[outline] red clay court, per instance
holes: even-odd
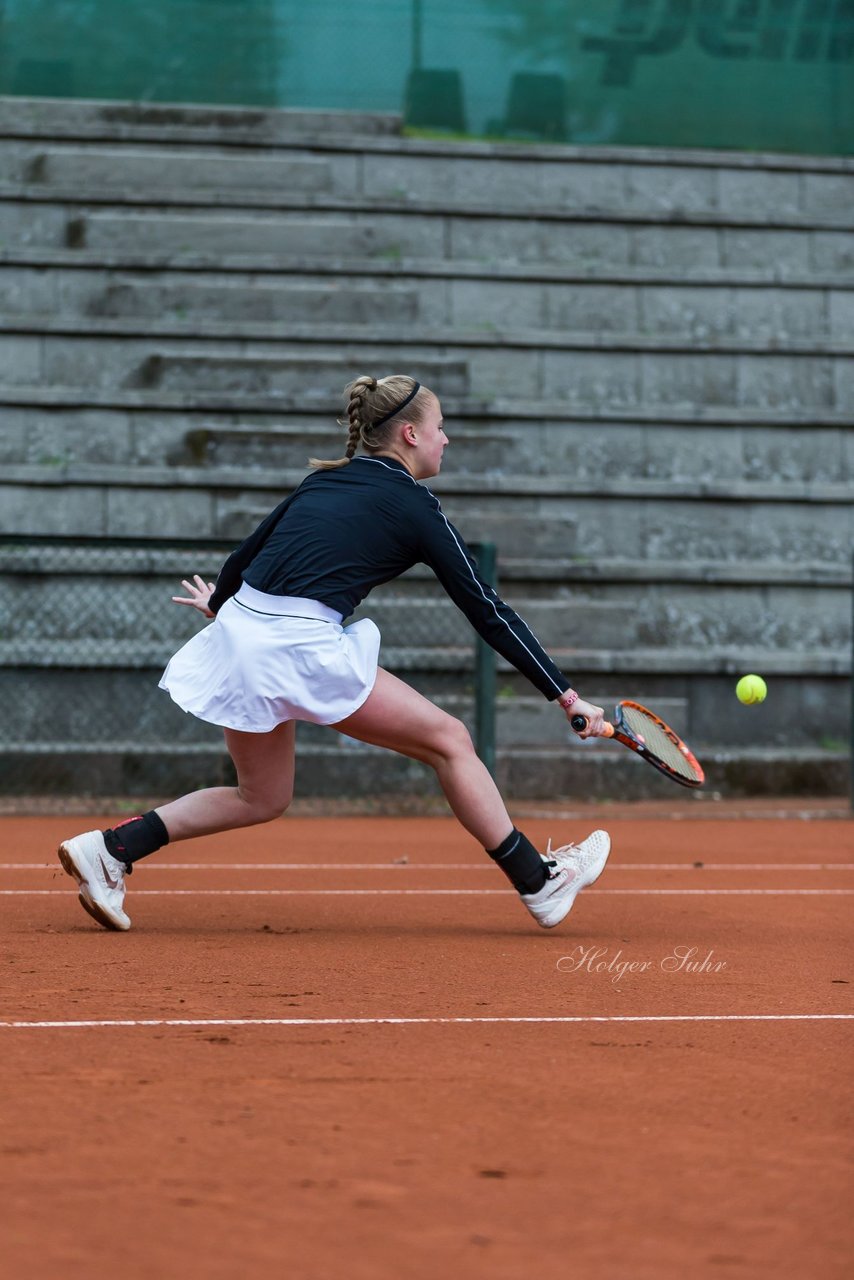
[[[6,941],[0,1038],[3,1068],[1,1251],[5,1274],[75,1279],[104,1266],[121,1277],[262,1275],[432,1280],[436,1276],[667,1280],[671,1277],[848,1277],[851,1263],[850,1068],[854,1012],[849,924],[854,886],[854,829],[845,815],[777,820],[755,803],[749,810],[676,808],[684,821],[604,808],[574,820],[517,816],[533,840],[564,842],[603,824],[613,835],[610,867],[556,931],[539,931],[474,842],[450,819],[297,818],[167,848],[134,871],[127,902],[134,926],[128,935],[107,934],[86,918],[53,853],[60,838],[116,816],[1,818],[0,912]]]

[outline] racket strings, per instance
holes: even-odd
[[[623,705],[622,711],[623,720],[634,735],[642,740],[650,752],[676,773],[688,779],[697,779],[697,770],[690,758],[686,754],[680,741],[675,735],[671,735],[660,722],[636,708]]]

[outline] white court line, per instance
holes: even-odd
[[[146,871],[179,870],[217,870],[306,871],[326,870],[345,871],[355,870],[364,871],[419,871],[452,870],[483,872],[492,872],[495,866],[487,860],[481,863],[417,863],[413,862],[367,863],[176,863],[146,861]],[[608,871],[644,871],[703,870],[744,871],[832,870],[845,871],[854,870],[854,863],[710,863],[697,860],[678,863],[608,863]],[[56,869],[58,864],[53,861],[44,863],[28,863],[0,862],[0,870],[31,870]]]
[[[251,1018],[177,1019],[118,1019],[51,1021],[0,1021],[0,1029],[53,1029],[143,1027],[213,1027],[298,1026],[369,1025],[513,1024],[655,1023],[830,1021],[854,1019],[854,1013],[820,1014],[620,1015],[513,1016],[427,1017]]]
[[[515,892],[511,889],[412,888],[392,889],[381,888],[373,889],[218,889],[194,888],[190,889],[141,889],[133,891],[133,896],[344,896],[477,896],[496,895],[507,896]],[[816,896],[854,895],[854,888],[748,889],[614,888],[586,889],[584,894],[676,896],[695,895],[719,896],[723,895]],[[68,894],[71,889],[0,889],[0,896],[47,896]]]

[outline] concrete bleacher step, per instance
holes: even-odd
[[[212,391],[235,391],[245,394],[297,391],[307,400],[330,395],[333,386],[340,390],[342,360],[340,355],[302,352],[242,356],[224,352],[209,354],[202,350],[194,352],[157,351],[142,358],[126,375],[127,385],[178,391],[203,385]],[[439,357],[431,353],[419,360],[418,368],[426,381],[448,388],[450,394],[466,394],[469,378],[469,369],[465,361]],[[374,361],[380,358],[372,352]]]
[[[249,189],[239,183],[240,170],[235,174],[233,190],[226,181],[212,186],[190,180],[184,189],[168,184],[135,186],[133,176],[124,184],[92,182],[83,188],[70,181],[59,183],[0,181],[0,202],[12,204],[53,203],[71,210],[82,210],[86,219],[95,216],[92,210],[111,207],[118,211],[148,208],[230,210],[235,217],[261,215],[271,211],[357,216],[400,215],[427,223],[439,217],[457,223],[473,218],[509,228],[527,219],[542,234],[548,227],[618,227],[628,236],[637,227],[639,244],[657,243],[647,232],[666,230],[677,244],[691,234],[703,245],[712,229],[746,233],[749,244],[756,229],[764,227],[768,235],[782,236],[803,233],[847,234],[852,226],[850,210],[845,207],[841,186],[836,209],[823,213],[798,212],[781,206],[772,210],[759,206],[742,212],[714,209],[690,210],[615,200],[604,204],[568,198],[567,202],[525,199],[511,187],[492,200],[481,189],[471,195],[450,194],[446,185],[423,197],[399,191],[392,195],[378,195],[367,180],[368,191],[343,191],[319,158],[313,167],[291,160],[297,182],[293,186]],[[515,178],[510,165],[501,166],[504,187]],[[27,162],[37,169],[45,158],[36,154]],[[850,200],[851,182],[845,188]]]
[[[482,470],[475,465],[467,468],[460,466],[430,480],[430,490],[443,499],[451,495],[504,495],[517,499],[589,498],[643,500],[723,501],[736,503],[833,505],[849,503],[853,493],[850,479],[818,480],[699,478],[631,474],[605,479],[552,469],[546,474],[515,474],[504,469]],[[133,477],[139,491],[194,489],[259,491],[264,494],[287,492],[297,487],[311,471],[309,464],[289,468],[226,466],[203,468],[190,465],[137,465]],[[48,456],[31,463],[8,462],[2,476],[7,484],[62,486],[125,486],[128,476],[127,463],[79,462],[71,456]],[[343,444],[340,434],[327,451],[339,457]],[[547,501],[542,509],[546,520],[552,513]]]
[[[604,224],[599,218],[553,221],[528,216],[502,217],[466,212],[366,209],[283,209],[274,213],[260,209],[243,213],[214,206],[196,211],[87,208],[78,204],[36,202],[0,197],[0,246],[9,247],[79,248],[114,253],[127,251],[161,254],[302,254],[313,256],[428,260],[573,264],[576,268],[638,266],[714,270],[727,267],[776,273],[783,257],[790,272],[846,272],[854,270],[854,247],[850,231],[802,226],[770,231],[762,226],[672,226],[666,220],[658,224]]]
[[[443,219],[368,212],[283,211],[279,214],[260,212],[249,216],[213,210],[191,214],[129,211],[114,213],[96,209],[86,213],[59,205],[0,201],[0,242],[4,247],[29,246],[85,248],[111,252],[129,250],[164,254],[186,253],[218,255],[225,253],[321,255],[333,259],[353,255],[399,260],[403,255],[434,260],[445,258]]]
[[[706,405],[700,402],[686,404],[568,405],[564,399],[517,398],[501,395],[458,396],[442,395],[443,410],[449,419],[486,424],[488,429],[506,429],[508,424],[524,422],[528,430],[533,422],[548,429],[550,424],[610,428],[660,425],[695,430],[699,428],[851,428],[851,412],[822,406],[805,409],[782,405]],[[0,382],[0,404],[16,408],[35,407],[45,414],[75,411],[126,411],[136,417],[177,413],[232,423],[249,418],[274,424],[311,415],[329,424],[341,416],[341,389],[321,395],[307,405],[301,393],[250,396],[227,392],[207,396],[203,389],[180,392],[120,387],[111,388]],[[345,364],[346,374],[352,374],[351,364]],[[593,432],[590,447],[597,443]]]
[[[852,225],[852,171],[842,159],[833,172],[811,170],[807,162],[801,172],[776,172],[757,164],[752,172],[726,164],[682,165],[661,151],[658,165],[607,156],[601,160],[557,149],[532,162],[509,149],[491,156],[460,145],[433,157],[407,140],[365,140],[364,148],[336,146],[325,155],[315,138],[307,149],[295,139],[263,152],[231,146],[169,149],[148,144],[56,141],[48,145],[19,140],[4,140],[0,133],[0,162],[7,187],[51,191],[77,198],[82,186],[92,196],[153,190],[172,202],[190,198],[205,188],[213,198],[232,187],[241,204],[261,200],[272,187],[287,199],[290,175],[299,188],[305,160],[324,181],[308,179],[307,192],[333,193],[392,206],[396,204],[521,210],[556,216],[583,213],[602,217],[726,221],[730,224],[759,222],[763,205],[770,225]]]
[[[646,495],[629,481],[620,491],[598,492],[592,484],[576,495],[529,492],[510,494],[500,485],[468,476],[466,484],[441,493],[443,510],[469,542],[497,540],[503,547],[524,548],[531,557],[582,558],[624,558],[630,555],[646,559],[737,560],[849,563],[854,511],[848,485],[829,485],[826,500],[812,500],[803,489],[795,499],[770,495],[762,485],[752,499],[750,485],[741,485],[739,494],[711,494],[696,484],[668,494],[656,486]],[[30,467],[25,485],[16,480],[0,486],[0,497],[6,525],[23,533],[55,533],[99,537],[222,537],[241,541],[282,497],[271,476],[270,487],[259,490],[257,479],[242,486],[236,476],[228,487],[214,489],[198,484],[147,489],[129,474],[108,484],[60,468],[43,479]],[[62,507],[56,505],[56,491],[62,492]]]
[[[24,743],[0,744],[0,794],[19,794],[42,786],[49,777],[51,794],[81,796],[157,796],[166,799],[207,786],[234,785],[234,771],[220,744],[156,743],[147,748],[133,742],[79,744],[73,737],[65,742],[51,742],[35,753]],[[632,753],[616,747],[610,752],[586,752],[582,744],[574,748],[516,748],[498,752],[497,781],[509,799],[573,803],[594,798],[619,801],[644,798],[671,799],[682,792]],[[369,746],[297,746],[297,796],[334,799],[353,795],[387,806],[399,797],[443,804],[435,774],[425,765]],[[843,751],[818,747],[792,748],[710,748],[701,756],[706,775],[704,794],[719,792],[731,795],[841,795],[845,790],[849,762]]]
[[[640,332],[622,327],[594,333],[586,329],[528,329],[519,324],[507,331],[493,321],[449,329],[412,324],[405,332],[382,316],[373,315],[359,326],[358,343],[384,348],[401,344],[427,348],[446,344],[482,359],[479,349],[500,349],[504,354],[529,349],[537,352],[652,353],[656,355],[749,355],[850,357],[854,352],[854,338],[805,335],[734,333]],[[49,337],[57,335],[89,339],[94,345],[106,339],[148,340],[159,339],[197,344],[209,340],[272,345],[291,342],[341,345],[353,342],[353,326],[339,319],[315,323],[299,317],[289,320],[237,320],[175,316],[153,318],[28,314],[0,318],[0,333]]]
[[[544,409],[542,419],[514,416],[512,405],[490,415],[448,400],[443,401],[451,443],[441,484],[460,473],[533,480],[565,475],[567,483],[648,480],[734,485],[742,481],[763,482],[770,486],[854,481],[854,436],[847,415],[804,415],[772,425],[733,415],[716,422],[667,421],[662,414],[652,422],[599,418],[593,431],[588,421],[569,418],[559,405]],[[175,480],[187,484],[194,470],[198,481],[221,485],[236,468],[249,484],[263,471],[266,476],[291,473],[295,484],[306,473],[308,457],[339,457],[345,433],[335,420],[341,414],[342,403],[312,413],[308,407],[279,407],[274,415],[222,408],[192,413],[164,406],[160,396],[148,392],[128,407],[77,408],[49,403],[41,393],[32,404],[5,403],[0,441],[0,466],[44,467],[47,471],[93,465],[135,468],[142,484],[167,468]]]
[[[772,208],[770,219],[834,220],[852,226],[854,166],[844,160],[830,172],[811,170],[807,160],[799,173],[773,171],[760,163],[747,170],[718,156],[706,163],[681,163],[681,158],[659,150],[657,164],[650,164],[648,155],[623,151],[600,153],[556,149],[547,160],[541,152],[534,163],[505,149],[499,156],[470,153],[456,154],[449,149],[431,158],[402,146],[397,154],[379,153],[370,159],[371,190],[389,200],[402,195],[411,201],[434,198],[439,191],[451,201],[489,201],[498,208],[511,203],[537,212],[594,211],[619,218],[625,214],[678,220],[690,217],[753,222],[760,207]]]
[[[673,663],[655,672],[641,653],[631,670],[624,653],[597,654],[599,670],[591,670],[590,653],[562,651],[563,668],[584,696],[611,715],[617,702],[625,698],[640,702],[664,716],[693,747],[725,742],[734,747],[842,747],[849,739],[845,685],[850,662],[844,654],[814,666],[795,653],[752,652],[769,683],[769,697],[761,708],[743,708],[734,697],[735,680],[744,672],[743,652],[718,650],[678,655]],[[50,742],[76,738],[82,743],[132,740],[147,750],[155,743],[197,744],[221,742],[221,730],[181,711],[157,684],[173,647],[165,645],[136,646],[106,641],[92,662],[71,644],[37,646],[31,642],[31,664],[24,689],[19,671],[6,665],[7,644],[0,655],[0,742],[28,743],[35,753]],[[495,707],[497,740],[499,747],[563,745],[573,741],[562,713],[532,688],[528,681],[502,664]],[[412,665],[412,650],[382,650],[381,664],[474,730],[473,660],[471,650],[434,651],[435,665]],[[336,741],[327,729],[302,726],[299,733],[317,745]],[[588,752],[610,751],[611,743],[590,742]],[[814,709],[819,701],[827,704],[827,715],[817,719]]]
[[[7,714],[0,713],[3,724],[2,740],[36,743],[77,739],[90,744],[128,737],[146,749],[153,743],[201,744],[221,741],[219,729],[182,712],[158,686],[158,669],[96,668],[77,671],[78,686],[71,695],[57,699],[63,675],[57,668],[42,667],[32,681],[25,696],[15,709],[13,725]],[[496,703],[495,724],[497,746],[562,747],[576,739],[563,713],[528,686],[530,692],[521,694],[505,691]],[[427,694],[438,707],[464,722],[475,734],[475,707],[471,691],[456,693],[445,691]],[[687,736],[689,723],[689,700],[683,695],[657,696],[654,709]],[[301,724],[299,730],[301,743],[326,747],[336,740],[327,727]],[[601,697],[595,685],[585,692],[594,703],[613,709],[613,698]],[[118,725],[114,717],[117,704],[128,709]],[[8,673],[0,667],[0,688],[8,684]],[[405,677],[412,684],[412,673],[404,672]],[[416,672],[415,683],[422,684]]]
[[[107,338],[97,341],[68,337],[46,337],[0,334],[0,374],[8,389],[20,385],[82,386],[182,392],[205,389],[206,395],[228,393],[245,396],[291,394],[312,401],[339,401],[352,361],[380,363],[406,361],[406,356],[355,343],[350,354],[337,349],[335,344],[254,343],[251,354],[241,354],[240,346],[230,342],[203,344],[200,338],[183,343],[141,339],[124,341]],[[410,356],[427,382],[455,397],[467,394],[470,361],[440,354],[427,346]]]
[[[674,338],[699,343],[729,338],[750,344],[768,340],[843,341],[854,337],[854,286],[780,288],[775,285],[657,283],[637,280],[556,284],[518,280],[373,279],[366,264],[366,278],[341,278],[337,272],[280,274],[258,280],[250,272],[236,273],[103,270],[46,271],[43,267],[6,266],[3,274],[5,324],[36,324],[40,317],[57,322],[95,318],[163,324],[340,324],[356,322],[385,325],[404,322],[422,327],[444,325],[463,331],[512,331],[517,343],[525,330],[542,334],[633,335],[648,342],[659,336],[666,346]]]
[[[0,136],[10,138],[67,138],[129,142],[152,140],[177,146],[207,143],[269,148],[298,136],[304,140],[315,134],[343,139],[352,135],[361,140],[371,137],[395,136],[400,133],[400,116],[390,113],[294,109],[287,110],[225,104],[197,104],[142,101],[33,98],[21,96],[0,96]]]
[[[802,651],[740,643],[736,645],[714,644],[684,648],[658,645],[620,649],[551,647],[550,655],[562,670],[585,673],[588,679],[620,670],[624,678],[729,677],[743,674],[749,656],[751,667],[761,669],[763,674],[797,680],[808,675],[831,679],[851,673],[851,658],[848,646]],[[0,669],[27,667],[34,669],[135,670],[163,668],[177,645],[173,640],[97,640],[88,635],[82,640],[0,640]],[[389,669],[423,674],[441,672],[473,677],[473,644],[449,646],[413,642],[410,636],[405,646],[389,646],[382,651],[382,659]],[[508,661],[498,656],[497,671],[514,679],[518,674]],[[817,728],[824,732],[824,721]]]
[[[376,155],[406,153],[413,156],[460,159],[505,158],[518,162],[576,163],[590,166],[615,165],[668,167],[661,185],[673,187],[671,165],[683,170],[715,171],[721,169],[744,175],[743,191],[756,174],[850,174],[853,165],[845,157],[724,150],[601,145],[566,145],[526,142],[523,151],[517,142],[463,141],[457,138],[401,138],[402,120],[398,114],[306,109],[245,107],[226,104],[205,105],[143,101],[29,98],[17,96],[0,97],[0,137],[15,139],[69,139],[124,144],[153,142],[177,148],[203,145],[271,148],[280,143],[306,145],[335,152],[350,149]]]
[[[471,338],[457,348],[448,334],[443,347],[454,354],[438,356],[435,343],[415,343],[404,333],[395,341],[373,341],[356,333],[346,342],[311,343],[254,341],[251,354],[241,354],[238,344],[224,340],[119,338],[0,333],[0,375],[9,388],[50,387],[178,391],[198,394],[265,395],[280,393],[327,400],[338,395],[352,368],[416,368],[441,396],[471,395],[475,399],[505,396],[563,399],[564,412],[592,412],[604,406],[627,414],[637,406],[686,410],[699,403],[709,412],[725,408],[796,413],[854,410],[854,363],[848,355],[821,352],[802,354],[795,344],[770,344],[762,351],[592,350],[565,341],[562,349],[513,348],[488,338],[478,345]]]
[[[334,274],[257,280],[248,272],[240,279],[211,272],[182,279],[170,273],[103,272],[64,270],[60,273],[46,273],[41,268],[4,268],[4,310],[5,318],[46,316],[107,317],[126,320],[175,321],[221,320],[230,324],[252,322],[350,323],[380,318],[383,323],[437,323],[445,318],[445,308],[439,305],[438,296],[445,292],[443,282],[430,282],[433,287],[424,289],[420,282],[384,281],[379,286],[370,279],[341,279]],[[844,334],[844,315],[838,331]]]
[[[247,214],[214,207],[192,212],[95,208],[0,198],[0,244],[5,248],[69,248],[168,255],[264,255],[299,254],[336,260],[353,256],[399,262],[406,258],[434,261],[553,263],[588,269],[601,265],[697,270],[744,269],[776,275],[784,258],[788,273],[851,273],[854,268],[854,248],[850,231],[805,227],[773,231],[758,227],[642,225],[605,225],[596,220],[551,222],[522,216],[499,219],[484,215],[382,210],[318,210],[284,209],[276,214],[259,209]]]
[[[800,642],[812,650],[845,652],[850,630],[850,596],[847,588],[786,588],[720,587],[714,594],[704,587],[633,586],[609,589],[608,598],[591,598],[578,590],[559,599],[541,599],[508,584],[503,594],[547,649],[600,648],[615,652],[637,648],[669,648],[741,646],[745,652],[794,649]],[[159,640],[176,647],[197,630],[189,610],[178,610],[169,603],[170,594],[180,593],[179,580],[114,584],[110,606],[106,608],[103,592],[93,588],[91,581],[64,574],[61,580],[52,576],[0,587],[0,606],[19,621],[12,644],[19,655],[25,642],[41,645],[80,641],[80,650],[99,648],[108,641],[144,649]],[[376,594],[356,610],[355,618],[370,617],[379,625],[386,648],[425,647],[470,649],[475,639],[469,622],[451,602],[431,589],[428,595]],[[50,614],[50,602],[59,591],[76,606]],[[186,567],[181,576],[196,570]]]
[[[763,478],[776,482],[816,480],[843,481],[854,479],[854,434],[840,427],[827,429],[805,423],[771,432],[756,424],[707,426],[701,431],[659,423],[652,427],[640,423],[602,424],[592,439],[588,425],[559,420],[533,425],[524,421],[452,420],[449,415],[446,428],[452,438],[445,478],[460,472],[538,477],[565,475],[567,480],[676,479],[696,475],[699,461],[708,484]],[[340,427],[301,424],[266,426],[259,424],[221,425],[214,421],[203,427],[173,421],[161,420],[147,437],[152,450],[144,460],[153,462],[158,447],[174,465],[265,467],[290,466],[309,456],[336,456],[342,440]]]
[[[849,625],[850,562],[844,554],[835,561],[697,560],[636,555],[633,559],[548,557],[540,559],[506,559],[506,552],[516,548],[512,533],[531,535],[525,515],[500,523],[499,567],[501,595],[526,619],[547,647],[575,645],[619,650],[639,646],[738,645],[775,649],[846,647]],[[232,546],[227,538],[205,549],[175,545],[114,546],[110,540],[79,545],[36,540],[0,544],[0,610],[14,620],[15,642],[74,640],[180,643],[198,630],[195,613],[173,607],[170,601],[180,579],[196,572],[212,580]],[[417,566],[400,579],[373,592],[357,612],[377,620],[387,645],[471,646],[474,633],[426,566]],[[567,521],[556,522],[555,542],[568,536]],[[51,602],[63,596],[74,608],[52,609]],[[466,513],[460,523],[473,525],[475,515]]]
[[[213,186],[189,182],[185,190],[170,184],[133,186],[93,182],[83,189],[71,182],[56,183],[0,181],[0,201],[8,205],[54,203],[94,221],[97,210],[109,207],[121,212],[153,208],[194,211],[200,208],[231,212],[235,218],[261,216],[272,211],[355,217],[400,215],[427,224],[439,218],[460,226],[470,218],[503,227],[506,233],[525,220],[542,236],[550,229],[615,227],[628,237],[637,229],[639,245],[657,244],[661,238],[648,233],[666,231],[675,244],[687,244],[689,234],[700,244],[708,244],[710,231],[740,232],[753,244],[757,228],[779,237],[813,233],[844,237],[852,227],[850,210],[845,207],[841,188],[836,210],[824,213],[795,212],[785,207],[745,210],[741,212],[715,209],[689,210],[655,205],[647,201],[597,203],[569,198],[565,203],[514,198],[513,188],[490,200],[481,189],[474,195],[455,195],[440,187],[431,194],[419,197],[400,191],[393,195],[377,195],[367,180],[368,191],[341,191],[329,173],[324,191],[322,161],[318,161],[312,177],[307,166],[301,183],[277,189],[241,187],[236,174],[233,191],[226,182]],[[510,165],[503,164],[503,183],[512,183],[514,176]],[[34,156],[30,163],[37,168],[44,157]],[[299,161],[292,161],[296,175]]]
[[[698,286],[748,288],[850,290],[854,285],[854,271],[829,271],[780,258],[771,271],[743,265],[706,266],[701,263],[668,264],[595,262],[590,265],[552,262],[472,259],[450,262],[416,257],[361,258],[357,256],[321,257],[303,253],[270,255],[251,250],[211,255],[191,249],[178,253],[151,253],[131,247],[114,252],[70,247],[49,247],[32,244],[0,245],[0,263],[6,268],[46,268],[75,274],[131,272],[142,277],[161,272],[174,281],[213,274],[224,279],[249,276],[254,281],[317,275],[329,279],[369,278],[377,283],[387,280],[412,280],[425,288],[428,281],[442,280],[449,289],[457,282],[524,284],[588,285],[605,289],[610,285],[648,285],[692,289]]]
[[[126,198],[129,192],[162,193],[164,198],[197,191],[229,193],[243,200],[247,192],[310,195],[354,192],[356,184],[356,156],[330,157],[313,154],[270,153],[237,153],[231,148],[180,151],[148,146],[127,147],[56,145],[47,147],[21,143],[0,143],[0,163],[4,186],[20,184],[32,189],[86,190],[88,196],[104,190]]]
[[[602,598],[617,598],[625,588],[635,593],[687,584],[690,588],[715,587],[715,591],[732,587],[748,587],[759,600],[760,587],[833,588],[852,586],[851,562],[814,561],[733,560],[625,557],[536,558],[511,554],[516,548],[499,548],[498,574],[507,594],[524,590],[536,598],[572,599],[573,590],[598,592]],[[182,544],[181,539],[122,540],[14,535],[0,538],[0,572],[12,582],[26,578],[33,585],[48,576],[60,581],[67,575],[80,580],[141,584],[149,580],[159,581],[164,589],[177,577],[185,577],[190,564],[205,577],[214,576],[236,543],[228,537],[199,543],[193,534]],[[387,593],[402,599],[426,594],[427,584],[437,587],[434,573],[421,563],[370,595],[372,601]]]

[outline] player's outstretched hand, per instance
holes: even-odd
[[[567,719],[571,722],[573,717],[581,715],[586,718],[588,727],[577,735],[584,739],[592,737],[605,736],[604,723],[604,709],[579,698],[565,711]]]
[[[215,584],[211,583],[206,584],[200,575],[196,574],[192,583],[187,580],[182,580],[182,585],[189,594],[185,597],[172,596],[172,600],[176,603],[196,608],[207,618],[211,618],[215,616],[209,607],[209,600],[215,589]]]

